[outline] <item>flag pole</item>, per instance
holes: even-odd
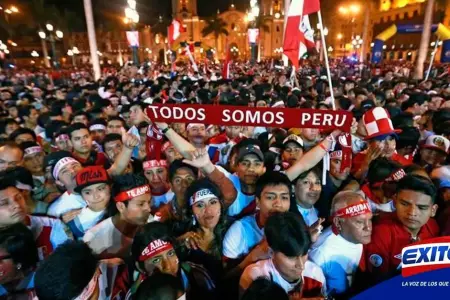
[[[336,110],[335,101],[334,95],[332,82],[331,73],[329,65],[328,54],[325,38],[324,31],[323,33],[324,28],[321,14],[321,10],[319,10],[318,13],[318,20],[320,25],[321,39],[323,47],[325,61],[327,73],[327,75],[329,83],[330,94],[332,99],[332,106],[333,110]]]
[[[429,77],[433,64],[435,57],[435,55],[437,51],[438,45],[440,41],[439,37],[435,42],[434,50],[433,51],[431,56],[430,63],[426,76],[424,81],[427,81]]]

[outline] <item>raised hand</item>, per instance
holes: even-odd
[[[183,160],[183,162],[190,165],[194,167],[202,170],[208,173],[212,172],[215,168],[211,161],[208,153],[205,147],[204,149],[198,149],[189,152],[191,159],[189,160],[187,159]]]

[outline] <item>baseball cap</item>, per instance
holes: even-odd
[[[242,160],[245,156],[249,154],[253,154],[257,156],[261,161],[264,161],[264,156],[261,150],[260,150],[259,146],[255,145],[247,145],[246,147],[242,148],[239,150],[237,158],[238,158],[238,162]]]
[[[77,187],[75,188],[75,192],[80,193],[84,188],[94,184],[103,183],[109,183],[109,177],[107,172],[104,167],[100,166],[90,166],[84,168],[77,173],[76,178]]]
[[[292,142],[297,144],[298,145],[302,148],[304,148],[304,143],[302,138],[296,135],[292,134],[290,135],[284,139],[283,144],[284,148],[286,148],[287,144]]]
[[[425,142],[421,147],[421,148],[425,148],[432,149],[443,152],[443,153],[447,154],[450,146],[450,142],[446,137],[439,135],[432,135],[427,138]]]
[[[372,100],[368,99],[361,102],[361,108],[364,112],[369,110],[375,107],[376,106],[374,102]]]

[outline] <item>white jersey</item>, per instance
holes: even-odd
[[[40,260],[44,260],[48,256],[60,245],[72,238],[71,234],[66,231],[66,226],[61,220],[53,218],[41,216],[36,216],[28,215],[26,221],[27,226],[33,234],[38,250],[38,255]]]
[[[67,224],[76,238],[82,238],[86,231],[90,229],[100,222],[104,217],[106,213],[106,209],[98,212],[93,211],[88,207],[84,207],[81,211],[79,215],[78,215],[71,221]]]
[[[249,207],[254,203],[255,199],[255,195],[247,195],[242,192],[241,188],[241,184],[240,180],[238,176],[230,173],[221,167],[216,165],[216,168],[222,172],[227,178],[231,180],[237,192],[236,200],[232,204],[232,205],[228,207],[227,212],[229,216],[237,216],[242,213],[245,209]]]
[[[340,294],[346,292],[349,287],[351,287],[353,281],[353,277],[358,268],[363,252],[363,244],[354,244],[344,239],[341,235],[337,235],[332,232],[331,228],[327,228],[321,235],[316,243],[312,247],[308,255],[309,259],[316,263],[323,271],[326,278],[327,288],[330,294]]]
[[[81,195],[67,192],[63,194],[48,207],[47,215],[54,217],[59,218],[66,213],[70,211],[83,208],[87,206],[87,204]]]
[[[313,290],[318,290],[322,296],[326,296],[325,277],[321,269],[317,265],[310,261],[306,261],[304,271],[303,269],[302,278],[297,281],[292,283],[285,280],[275,267],[271,258],[265,260],[259,261],[246,267],[240,279],[240,287],[245,291],[250,286],[252,282],[261,277],[266,278],[276,283],[284,289],[288,294],[293,291],[302,282],[302,293],[305,294]]]
[[[317,209],[313,207],[309,209],[303,207],[297,204],[297,207],[305,222],[308,227],[309,227],[318,221],[318,213]]]
[[[88,244],[95,254],[99,255],[103,258],[122,257],[128,256],[127,255],[130,247],[133,241],[134,240],[122,234],[114,225],[112,221],[112,218],[108,218],[95,226],[86,232],[83,238],[83,241]]]
[[[159,208],[161,205],[169,203],[173,199],[175,194],[169,189],[170,190],[161,195],[153,195],[152,193],[152,207],[157,208]]]
[[[256,219],[258,215],[250,215],[234,222],[227,232],[224,238],[223,243],[223,256],[230,259],[236,259],[241,258],[248,254],[254,246],[255,246],[263,239],[264,233],[263,228],[258,225]]]

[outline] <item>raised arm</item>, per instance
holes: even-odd
[[[171,129],[167,123],[155,122],[155,123],[163,132],[175,148],[184,158],[188,159],[192,159],[191,153],[196,150],[194,146],[181,136],[172,129]]]
[[[122,136],[123,147],[113,164],[107,171],[110,176],[114,176],[121,175],[126,169],[130,161],[134,147],[136,147],[139,143],[139,139],[135,136],[131,134],[127,133],[123,133]]]
[[[319,163],[330,149],[332,145],[333,139],[340,134],[340,130],[335,130],[326,138],[320,143],[302,156],[300,160],[298,161],[286,171],[286,174],[291,181],[295,180],[299,175],[308,170],[312,168]]]
[[[225,208],[228,208],[236,199],[237,195],[237,191],[234,186],[230,179],[227,178],[224,173],[219,170],[211,161],[206,148],[203,149],[195,150],[188,154],[192,157],[192,160],[186,159],[185,158],[184,162],[201,170],[204,175],[205,175],[213,182],[218,186],[222,194]]]

